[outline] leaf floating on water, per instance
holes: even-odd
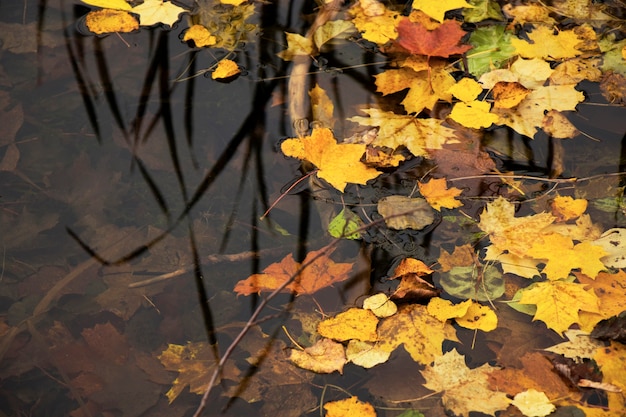
[[[328,231],[332,237],[349,239],[353,240],[361,238],[361,234],[358,230],[362,227],[363,223],[361,219],[353,212],[349,209],[343,208],[331,221],[328,226]]]
[[[217,38],[211,34],[209,30],[204,26],[199,24],[195,24],[190,27],[185,33],[183,40],[184,42],[192,40],[196,47],[203,47],[215,45],[217,41]]]
[[[140,5],[132,8],[131,12],[140,15],[140,24],[143,26],[151,26],[157,24],[163,24],[173,26],[179,19],[180,14],[188,12],[187,10],[169,1],[159,0],[146,0]]]
[[[347,361],[343,345],[330,339],[324,338],[318,341],[312,346],[307,348],[303,351],[294,349],[291,352],[289,359],[298,367],[318,373],[330,373],[337,371],[341,374],[344,366]]]
[[[355,416],[364,417],[376,417],[376,413],[373,406],[368,403],[359,401],[357,397],[353,396],[353,397],[343,400],[330,402],[325,404],[324,407],[326,411],[326,417],[351,417]]]
[[[130,32],[139,29],[139,23],[128,11],[108,9],[102,9],[104,10],[93,11],[87,14],[85,20],[88,29],[95,34],[101,34],[117,32],[124,33]]]
[[[212,74],[212,78],[216,80],[220,80],[229,78],[233,77],[241,72],[239,67],[236,62],[228,59],[222,59],[218,64],[217,68],[215,70]]]
[[[130,10],[132,8],[129,3],[124,0],[81,0],[85,3],[89,5],[99,7],[105,9]]]
[[[272,291],[278,288],[290,279],[294,280],[284,288],[282,292],[293,292],[297,294],[312,294],[335,283],[347,280],[353,267],[352,263],[336,263],[329,258],[333,251],[323,248],[317,251],[310,251],[301,264],[295,261],[292,254],[287,255],[282,261],[269,265],[262,273],[253,275],[237,283],[233,291],[240,295],[249,295],[255,293]]]
[[[395,195],[382,198],[379,200],[377,208],[379,213],[383,216],[385,222],[389,228],[398,230],[411,229],[420,230],[433,223],[435,219],[432,207],[422,198],[413,198]]]

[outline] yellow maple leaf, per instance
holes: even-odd
[[[125,33],[130,32],[139,28],[139,24],[135,18],[131,14],[126,11],[109,9],[102,9],[104,10],[92,11],[87,14],[85,23],[91,32],[98,34],[117,32]]]
[[[414,9],[420,10],[439,22],[443,22],[444,18],[445,12],[461,8],[471,8],[475,7],[464,0],[448,0],[444,1],[422,0],[413,0],[412,7]]]
[[[367,146],[363,144],[338,144],[329,128],[315,128],[309,137],[286,139],[280,146],[285,155],[309,161],[318,168],[318,177],[322,178],[338,190],[344,191],[347,183],[365,184],[369,180],[377,177],[380,172],[367,166],[360,161]]]
[[[379,320],[373,312],[369,309],[351,308],[350,309],[335,316],[320,322],[317,329],[321,336],[339,341],[345,341],[353,339],[364,341],[377,341],[376,329]]]
[[[475,100],[470,102],[464,102],[456,103],[448,117],[466,127],[477,129],[489,127],[500,120],[499,116],[490,112],[491,105],[487,102]]]
[[[430,300],[427,309],[430,314],[442,321],[450,319],[454,319],[460,326],[471,329],[476,329],[488,332],[494,330],[497,326],[498,321],[495,312],[489,308],[471,300],[467,300],[458,304],[454,304],[448,300],[435,297]]]
[[[501,196],[497,199],[489,204],[480,216],[479,228],[488,234],[493,245],[497,247],[501,252],[506,250],[508,252],[521,257],[526,257],[528,251],[536,241],[537,236],[541,234],[542,229],[553,223],[555,218],[550,214],[546,212],[524,217],[515,217],[515,206]]]
[[[212,79],[224,79],[235,76],[241,72],[239,67],[236,62],[228,59],[223,59],[219,61],[219,62],[216,68],[212,74]]]
[[[299,34],[295,33],[285,32],[288,45],[286,49],[276,54],[285,61],[291,61],[296,56],[306,56],[314,54],[315,50],[313,42],[311,38],[303,36]]]
[[[171,26],[178,21],[180,14],[188,12],[187,10],[171,2],[162,0],[145,0],[143,3],[132,8],[131,12],[140,15],[140,26],[151,26],[157,24],[163,24]]]
[[[376,0],[358,0],[348,11],[353,17],[352,21],[364,39],[375,43],[379,45],[383,45],[392,40],[396,39],[398,35],[396,28],[398,13],[388,9],[381,3]]]
[[[517,106],[531,91],[518,82],[498,82],[493,86],[492,93],[494,100],[494,108],[512,108]]]
[[[326,417],[346,417],[350,416],[371,417],[376,417],[376,413],[373,406],[370,404],[365,402],[359,401],[357,397],[353,395],[353,397],[342,400],[329,402],[323,405],[326,412]]]
[[[531,247],[526,253],[536,259],[546,259],[546,265],[542,272],[546,274],[547,278],[551,280],[563,279],[567,277],[572,269],[580,268],[582,273],[591,277],[595,278],[601,270],[605,269],[604,264],[599,260],[607,254],[601,247],[594,245],[588,241],[582,242],[574,245],[571,238],[555,233],[541,236]]]
[[[445,339],[452,340],[457,340],[455,330],[450,324],[443,322],[428,314],[425,306],[416,304],[401,306],[395,315],[381,320],[377,330],[378,336],[378,346],[382,351],[391,352],[402,344],[414,361],[427,365],[442,354],[442,344]]]
[[[436,210],[440,211],[442,207],[450,209],[460,207],[464,204],[456,199],[463,191],[455,187],[447,188],[447,182],[445,178],[440,179],[432,179],[427,183],[418,182],[420,192],[431,206]]]
[[[459,143],[455,131],[442,125],[443,121],[432,118],[422,119],[407,115],[400,115],[390,111],[386,112],[378,109],[371,108],[361,110],[370,117],[355,116],[347,119],[365,126],[379,126],[379,131],[372,145],[394,149],[404,145],[413,155],[418,156],[428,157],[428,150],[441,149],[444,144]]]
[[[425,109],[432,109],[439,100],[450,102],[452,98],[452,94],[449,91],[456,83],[455,79],[450,74],[443,65],[435,64],[428,70],[415,71],[409,67],[387,70],[375,76],[376,80],[377,91],[385,95],[395,93],[405,89],[409,89],[404,99],[401,103],[408,113],[419,113]]]
[[[581,310],[595,313],[599,312],[597,296],[591,291],[586,291],[581,284],[562,281],[538,282],[522,292],[520,304],[533,304],[537,306],[537,310],[534,316],[533,320],[541,320],[550,328],[561,334],[573,324],[580,323],[579,311]]]
[[[184,34],[183,41],[193,40],[196,47],[202,47],[215,45],[217,41],[217,38],[211,34],[209,30],[203,25],[195,24],[190,27]]]
[[[456,84],[449,88],[448,92],[460,100],[465,102],[469,102],[474,100],[483,90],[483,88],[480,83],[470,78],[465,77],[458,81]]]
[[[583,53],[576,47],[582,41],[574,31],[568,30],[560,31],[554,35],[554,29],[550,27],[542,25],[534,29],[532,32],[528,33],[528,37],[532,43],[525,40],[514,38],[511,39],[511,44],[521,56],[527,58],[556,59],[572,58]]]
[[[494,416],[496,411],[506,409],[511,402],[504,392],[495,392],[489,387],[488,378],[489,374],[499,369],[488,364],[484,364],[474,369],[469,369],[465,362],[465,358],[454,349],[436,358],[433,363],[421,372],[427,382],[423,385],[431,390],[443,393],[442,400],[444,407],[455,415],[466,416],[472,412],[480,412]]]

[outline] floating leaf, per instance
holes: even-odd
[[[379,338],[376,333],[376,329],[379,320],[371,310],[356,308],[351,308],[348,310],[338,314],[334,317],[324,320],[320,322],[317,329],[319,334],[323,337],[340,341],[345,341],[353,339],[364,341],[375,341]]]
[[[525,58],[553,59],[554,60],[568,58],[572,58],[583,53],[576,47],[580,44],[581,40],[575,32],[571,30],[562,30],[554,34],[554,30],[550,27],[541,25],[528,34],[529,41],[513,38],[511,39],[511,43],[518,53]]]
[[[105,9],[130,10],[132,7],[125,0],[81,0],[82,2],[87,4]]]
[[[301,264],[295,261],[292,254],[287,255],[282,261],[269,265],[262,273],[253,275],[237,283],[233,291],[240,295],[248,295],[265,291],[273,291],[289,280],[294,280],[284,288],[283,292],[293,292],[297,294],[312,294],[334,283],[343,281],[348,278],[353,265],[349,263],[336,263],[329,258],[333,250],[323,249],[309,252]]]
[[[303,36],[299,34],[286,32],[286,37],[288,45],[286,49],[276,54],[281,58],[286,61],[291,61],[294,57],[299,56],[306,56],[314,54],[314,47],[313,42],[310,38]]]
[[[289,359],[298,367],[318,373],[331,373],[335,371],[342,373],[346,360],[345,353],[343,345],[330,339],[323,338],[318,341],[312,346],[307,348],[303,351],[294,349],[291,351]]]
[[[359,401],[357,397],[354,396],[344,400],[329,402],[323,405],[326,412],[326,417],[350,417],[354,416],[367,417],[376,417],[376,413],[372,405],[368,403]]]
[[[139,23],[128,11],[108,9],[102,9],[104,10],[93,11],[87,14],[85,20],[88,29],[95,34],[101,34],[117,32],[124,33],[130,32],[139,29]]]
[[[338,238],[344,238],[353,240],[361,238],[361,234],[358,230],[362,227],[363,223],[361,219],[356,214],[350,210],[343,208],[331,221],[328,226],[328,230],[331,236]]]
[[[368,369],[385,362],[390,358],[391,352],[380,349],[377,343],[364,342],[359,340],[349,340],[346,350],[346,354],[347,360],[357,365]]]
[[[442,274],[439,283],[447,293],[458,298],[465,299],[474,299],[478,301],[487,301],[494,300],[502,296],[505,290],[505,283],[502,274],[494,267],[485,267],[480,277],[477,267],[472,266],[466,267],[453,267],[449,272]]]
[[[397,312],[397,307],[395,303],[389,299],[385,293],[381,293],[370,296],[363,301],[363,309],[370,310],[374,313],[377,317],[382,318],[391,316]]]
[[[219,62],[215,70],[213,71],[212,76],[213,79],[224,79],[232,77],[240,73],[241,71],[237,63],[231,60],[227,59],[223,59],[219,61]]]
[[[209,32],[209,30],[204,26],[199,24],[195,24],[190,27],[184,34],[183,41],[187,41],[192,40],[196,47],[203,47],[215,45],[217,41],[217,38]]]
[[[463,203],[456,199],[463,191],[455,187],[447,188],[447,182],[445,178],[440,179],[432,179],[427,183],[418,182],[420,192],[432,207],[440,212],[441,207],[451,209],[463,206]]]
[[[470,45],[460,45],[461,39],[467,33],[461,29],[461,24],[455,20],[447,20],[440,24],[433,30],[429,30],[421,23],[417,22],[413,22],[407,18],[402,18],[397,26],[398,34],[398,44],[413,54],[419,54],[429,56],[447,57],[454,55],[462,54],[473,47]]]
[[[377,210],[383,217],[388,227],[396,230],[411,229],[420,230],[433,223],[435,218],[431,207],[424,198],[413,198],[402,196],[389,196],[380,199],[377,206]]]
[[[187,10],[169,1],[159,0],[145,0],[141,5],[131,8],[131,12],[140,15],[140,26],[151,26],[157,24],[163,24],[173,26],[179,19],[180,14],[188,12]]]
[[[444,2],[440,1],[426,0],[413,0],[412,8],[420,10],[438,22],[443,22],[445,13],[449,11],[461,8],[472,8],[475,7],[463,0],[448,0]]]

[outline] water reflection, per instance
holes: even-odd
[[[303,175],[296,164],[276,151],[279,139],[295,134],[286,97],[291,66],[275,56],[284,48],[284,31],[304,33],[308,25],[301,17],[315,14],[315,2],[275,2],[260,5],[252,22],[263,28],[253,39],[231,41],[245,74],[227,85],[203,77],[226,53],[194,49],[179,40],[184,23],[170,31],[154,28],[127,35],[96,37],[79,33],[74,23],[87,9],[70,1],[42,0],[37,4],[14,2],[0,4],[2,47],[0,54],[0,145],[5,149],[0,164],[0,218],[2,233],[0,361],[2,413],[9,415],[192,415],[219,359],[264,298],[234,296],[234,284],[292,253],[297,261],[328,243],[323,226],[328,212],[337,213],[344,204],[356,206],[365,218],[373,217],[376,200],[392,191],[407,194],[432,166],[416,158],[376,184],[373,192],[343,196],[308,181],[263,216],[293,180]],[[281,363],[290,342],[301,343],[314,317],[335,313],[357,303],[370,289],[387,290],[391,284],[382,278],[397,259],[409,255],[432,261],[442,241],[467,226],[445,223],[434,236],[435,225],[421,234],[410,235],[373,226],[366,244],[342,241],[335,252],[342,261],[355,263],[350,279],[313,297],[279,296],[265,308],[226,364],[208,401],[207,415],[301,415],[316,408],[326,386],[336,385],[367,396],[397,393],[395,400],[418,397],[422,378],[417,376],[417,365],[403,352],[393,354],[390,367],[319,377]],[[337,115],[336,136],[352,134],[343,120],[379,99],[372,92],[371,76],[382,68],[385,58],[367,44],[351,43],[327,52],[304,71],[315,70],[306,87],[319,82],[332,97]],[[597,166],[577,144],[524,139],[504,129],[488,137],[466,138],[473,144],[476,158],[467,166],[453,165],[455,177],[479,169],[481,142],[499,156],[500,170],[513,169],[536,175],[588,176]],[[186,358],[199,358],[202,373],[173,384],[178,398],[170,405],[167,394],[176,376],[164,367],[169,343],[185,347]],[[623,123],[594,129],[603,141],[603,169],[624,171]],[[556,342],[557,338],[533,336],[536,326],[516,316],[522,336],[539,346]],[[478,196],[498,195],[500,185],[483,179],[462,184]],[[581,130],[592,131],[598,108],[587,105],[573,121]],[[612,195],[620,184],[617,177],[602,181],[601,194]],[[474,365],[492,360],[493,352],[479,351],[470,358]],[[468,200],[465,213],[475,218],[483,203]],[[605,224],[623,225],[623,213],[617,210]],[[298,117],[302,134],[310,127],[306,113]],[[397,368],[413,370],[407,380],[397,378]],[[472,332],[461,334],[465,347],[474,344]],[[440,402],[436,395],[419,406],[427,408]],[[171,371],[182,367],[172,358]]]

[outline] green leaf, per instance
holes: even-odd
[[[398,417],[426,417],[422,413],[415,410],[405,410],[404,412],[397,416]]]
[[[125,0],[81,0],[85,3],[89,5],[107,9],[128,10],[132,8]]]
[[[467,56],[468,66],[468,71],[473,75],[477,77],[491,70],[492,67],[496,68],[500,68],[512,57],[516,55],[515,49],[511,44],[511,33],[506,31],[503,25],[490,25],[488,26],[479,28],[470,35],[469,42],[474,47]]]
[[[601,66],[602,70],[605,72],[610,70],[616,73],[626,76],[626,61],[623,57],[622,53],[622,49],[626,47],[626,39],[616,42],[615,41],[615,34],[610,34],[599,41],[598,43],[603,54],[603,62]]]
[[[357,231],[362,225],[361,219],[351,211],[344,208],[339,214],[332,219],[328,226],[328,230],[330,235],[336,238],[344,238],[353,240],[361,238],[361,234]]]
[[[473,299],[479,301],[487,301],[494,300],[502,296],[505,290],[505,282],[501,272],[496,268],[492,266],[487,266],[483,268],[482,276],[478,276],[478,270],[473,266],[459,267],[457,266],[441,276],[440,284],[447,293],[455,297],[462,299]]]
[[[504,16],[502,14],[501,9],[497,2],[490,0],[469,0],[469,3],[472,4],[473,8],[467,8],[463,9],[463,15],[465,19],[465,22],[472,23],[480,22],[487,19],[504,20]]]

